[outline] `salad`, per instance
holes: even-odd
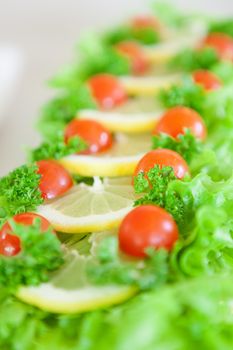
[[[151,15],[134,17],[107,32],[85,37],[81,45],[81,60],[72,63],[51,80],[51,86],[57,89],[57,96],[43,107],[38,123],[38,129],[42,136],[41,144],[29,152],[27,162],[0,179],[0,349],[5,350],[90,350],[94,349],[133,350],[231,349],[233,341],[233,173],[233,19],[211,19],[193,15],[183,15],[169,5],[158,4],[153,6]]]

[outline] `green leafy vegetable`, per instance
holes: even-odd
[[[14,216],[16,214],[35,210],[43,201],[39,187],[40,176],[37,172],[37,167],[34,165],[24,165],[8,173],[10,174],[0,179],[0,214],[1,218],[5,220],[8,217]]]
[[[14,290],[21,285],[37,285],[41,282],[44,282],[48,280],[50,272],[58,268],[63,262],[61,245],[58,239],[51,229],[45,232],[41,232],[41,225],[40,220],[35,220],[33,225],[28,226],[17,224],[14,221],[10,222],[12,228],[15,235],[19,237],[21,242],[21,249],[20,253],[12,257],[0,256],[0,286],[10,290]]]
[[[167,108],[177,105],[183,105],[188,106],[197,110],[203,118],[208,130],[208,135],[205,146],[193,140],[188,136],[184,143],[177,143],[165,136],[160,138],[153,138],[154,143],[153,148],[161,147],[175,150],[181,154],[191,165],[194,175],[201,171],[207,171],[214,179],[226,178],[230,176],[232,172],[233,154],[233,136],[232,132],[233,124],[233,103],[232,96],[233,86],[231,81],[231,77],[229,72],[229,83],[217,90],[212,91],[207,94],[199,87],[188,80],[184,81],[183,85],[172,87],[168,92],[163,91],[160,96],[164,104]],[[224,70],[229,68],[227,63],[216,65],[214,69]],[[223,158],[226,166],[221,166]],[[226,71],[221,74],[226,74]]]
[[[179,28],[183,25],[184,25],[187,20],[188,16],[186,13],[186,15],[182,14],[179,10],[168,1],[154,1],[152,4],[152,10],[157,18],[169,26],[179,27]]]
[[[202,115],[206,123],[209,130],[209,136],[208,140],[210,140],[212,137],[211,133],[220,128],[220,127],[224,127],[230,131],[233,125],[232,112],[233,114],[233,100],[232,98],[233,84],[229,84],[222,88],[211,92],[207,94],[205,101],[203,105]],[[226,136],[223,140],[226,141]]]
[[[135,192],[144,196],[135,201],[135,205],[152,204],[159,206],[166,209],[174,218],[179,225],[183,225],[185,210],[185,206],[182,199],[173,191],[168,190],[171,183],[177,180],[171,167],[164,167],[160,170],[159,166],[156,166],[148,171],[146,178],[143,172],[139,173],[134,180],[134,184]]]
[[[215,50],[211,48],[204,48],[206,49],[198,50],[186,49],[177,54],[169,63],[169,66],[174,69],[180,69],[188,72],[193,71],[199,69],[209,69],[219,61],[219,59]]]
[[[227,61],[222,61],[213,66],[211,70],[212,70],[214,74],[216,74],[224,84],[228,84],[233,83],[233,65],[231,62]]]
[[[233,222],[232,218],[233,202],[233,177],[226,181],[213,182],[207,174],[200,174],[191,180],[187,181],[182,181],[176,180],[172,169],[168,167],[161,169],[155,167],[148,172],[146,179],[143,173],[139,174],[135,180],[135,189],[137,193],[142,193],[144,196],[135,202],[136,205],[147,204],[153,204],[164,208],[171,213],[179,225],[181,237],[181,241],[178,245],[178,249],[175,253],[175,263],[179,265],[178,270],[181,274],[190,275],[213,274],[221,271],[227,273],[232,272],[233,266]]]
[[[186,130],[184,134],[180,134],[176,140],[172,137],[166,134],[161,134],[158,136],[153,136],[153,143],[152,147],[153,149],[162,148],[169,149],[177,152],[178,153],[189,163],[199,154],[201,153],[203,149],[203,145],[201,141],[196,138],[191,134],[190,130]]]
[[[119,53],[112,47],[105,43],[103,39],[98,36],[94,35],[89,35],[84,37],[80,44],[81,53],[79,62],[75,62],[69,66],[63,69],[56,77],[51,80],[51,86],[58,88],[74,89],[81,84],[79,83],[85,81],[92,76],[99,73],[107,73],[115,75],[125,75],[130,74],[130,64],[129,59]]]
[[[167,108],[171,108],[177,106],[185,106],[194,109],[199,112],[202,112],[203,106],[206,96],[204,89],[199,85],[194,83],[194,82],[191,78],[187,77],[188,78],[183,79],[182,83],[178,85],[173,85],[170,89],[162,90],[159,95],[160,100],[163,106]]]
[[[230,177],[232,173],[233,155],[233,117],[232,119],[233,111],[233,101],[232,97],[233,85],[229,84],[222,88],[212,92],[207,95],[203,108],[202,115],[208,128],[208,135],[206,143],[206,147],[211,150],[215,152],[217,166],[213,167],[217,170],[212,172],[212,176],[216,177],[215,172],[218,174],[216,175],[225,178]]]
[[[160,37],[158,32],[156,32],[156,30],[152,28],[142,28],[138,29],[134,29],[133,32],[132,39],[133,39],[145,45],[151,45],[156,44],[160,42]]]
[[[57,136],[57,138],[43,143],[37,148],[31,151],[30,156],[30,160],[32,161],[36,161],[48,159],[60,159],[66,156],[74,154],[85,150],[87,146],[85,142],[79,138],[78,137],[74,137],[69,140],[67,144],[64,141],[64,137],[62,136]]]
[[[121,306],[115,308],[73,316],[57,315],[48,314],[37,309],[22,303],[13,297],[8,297],[1,289],[0,300],[0,343],[1,349],[22,350],[31,350],[32,344],[36,350],[50,350],[54,348],[58,350],[74,350],[79,349],[92,350],[97,349],[108,350],[110,346],[112,350],[127,349],[131,348],[135,350],[172,349],[188,349],[192,350],[201,349],[231,349],[233,340],[233,316],[231,310],[231,304],[233,283],[231,278],[217,275],[212,277],[198,278],[142,294]]]
[[[198,348],[203,349],[230,349],[233,338],[232,327],[233,319],[230,309],[231,292],[232,280],[217,276],[214,278],[198,279],[175,286],[162,289],[158,292],[154,292],[142,295],[132,301],[114,312],[112,314],[103,325],[106,336],[98,338],[98,334],[95,339],[97,348],[107,350],[110,343],[112,349],[126,349],[131,348],[135,350],[172,349],[189,349],[193,350]]]
[[[214,22],[210,24],[209,31],[209,32],[222,33],[226,34],[232,37],[233,37],[233,19],[231,18],[227,18],[229,19],[226,19],[215,21]]]
[[[168,264],[167,260],[168,254],[163,250],[157,251],[157,252],[152,249],[148,249],[147,253],[148,257],[145,261],[129,260],[124,260],[119,256],[118,247],[118,242],[117,237],[106,237],[100,244],[97,253],[97,262],[89,264],[87,272],[90,279],[97,284],[112,284],[116,283],[121,285],[132,285],[142,290],[144,290],[158,287],[165,283],[168,277]]]
[[[150,45],[158,43],[160,40],[159,34],[155,29],[151,28],[132,28],[129,26],[125,25],[114,29],[113,30],[108,32],[104,37],[105,42],[110,45],[114,45],[120,42],[125,41],[136,41],[142,44],[146,45]]]
[[[94,182],[94,178],[92,177],[86,177],[76,174],[72,174],[73,182],[74,180],[75,184],[84,183],[88,185],[92,186]]]
[[[82,109],[89,108],[93,109],[97,107],[94,101],[88,88],[84,84],[74,89],[70,89],[60,96],[55,98],[46,104],[43,109],[37,126],[39,130],[45,138],[51,140],[57,137],[62,134],[65,126],[68,123],[77,116],[77,112]]]
[[[190,217],[190,225],[186,229],[186,240],[178,248],[173,257],[174,266],[177,266],[177,272],[187,276],[208,275],[220,272],[224,274],[232,273],[233,265],[233,238],[232,234],[233,230],[232,212],[233,208],[233,176],[226,181],[213,181],[205,174],[199,174],[189,182],[177,182],[172,184],[173,190],[183,201],[186,207],[189,206],[193,214]]]
[[[232,235],[233,229],[233,222],[231,217],[223,207],[210,204],[199,207],[197,211],[193,225],[193,228],[188,236],[188,244],[181,246],[177,249],[176,264],[178,267],[178,272],[188,276],[210,275],[216,273],[231,274],[233,270],[233,239]]]

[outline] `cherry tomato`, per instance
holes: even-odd
[[[176,223],[171,215],[163,209],[159,207],[151,205],[143,205],[132,210],[124,219],[121,224],[119,231],[119,248],[125,253],[137,257],[145,257],[146,255],[145,250],[150,247],[157,249],[163,248],[170,251],[178,239],[179,233]]]
[[[39,187],[40,190],[44,199],[53,199],[69,190],[73,185],[72,177],[70,175],[59,163],[53,160],[42,160],[37,162],[38,172],[41,176]]]
[[[146,29],[148,28],[158,30],[160,26],[159,22],[158,21],[155,17],[151,16],[147,15],[149,16],[143,15],[145,16],[138,16],[132,19],[131,23],[131,27],[135,28],[136,29]]]
[[[204,140],[206,136],[206,128],[204,123],[200,115],[194,110],[190,108],[179,106],[172,108],[165,113],[161,118],[157,124],[152,134],[156,134],[165,133],[175,138],[177,138],[179,134],[184,134],[185,129],[190,129],[193,135],[199,139]]]
[[[173,168],[175,176],[179,179],[185,178],[183,177],[190,172],[187,164],[183,158],[176,152],[168,149],[157,149],[147,153],[139,162],[136,168],[134,173],[134,177],[137,176],[140,172],[144,172],[146,175],[150,169],[157,165],[161,168],[168,166]]]
[[[221,87],[222,85],[221,81],[220,80],[216,75],[211,72],[207,70],[198,70],[194,72],[193,72],[192,76],[195,83],[200,84],[204,89],[208,91],[217,89]]]
[[[225,34],[221,33],[211,33],[206,37],[201,45],[201,47],[210,47],[216,50],[216,51],[218,55],[221,59],[232,60],[233,60],[233,39],[229,36]]]
[[[125,56],[130,60],[131,68],[133,73],[138,75],[143,74],[149,69],[149,63],[143,51],[140,46],[136,43],[131,41],[125,41],[116,45],[116,47],[117,51],[121,53]]]
[[[115,77],[109,74],[98,74],[89,79],[87,83],[91,91],[93,96],[96,100],[100,107],[104,109],[110,109],[126,102],[127,100],[127,94],[124,88],[119,80]]]
[[[71,137],[78,136],[82,138],[89,145],[88,149],[81,153],[85,154],[92,154],[99,153],[105,151],[111,148],[113,144],[113,138],[111,133],[100,123],[96,121],[87,119],[81,120],[75,119],[69,123],[66,128],[65,133],[65,141],[67,142]]]
[[[21,245],[20,238],[17,236],[13,234],[13,232],[12,228],[8,222],[6,222],[3,226],[0,231],[0,254],[6,256],[14,256],[18,254],[21,250]],[[22,213],[24,214],[19,214],[14,216],[13,219],[15,222],[23,225],[28,226],[32,225],[35,219],[38,218],[41,220],[41,231],[44,232],[48,230],[51,225],[45,218],[37,214],[31,213]]]

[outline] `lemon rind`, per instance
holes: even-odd
[[[129,134],[133,134],[137,133],[139,134],[143,133],[150,132],[154,129],[157,122],[160,116],[162,115],[163,111],[159,111],[147,113],[133,113],[129,116],[122,113],[112,112],[107,112],[92,110],[82,110],[78,112],[77,117],[80,119],[87,119],[96,120],[103,124],[109,130],[113,132],[121,132]]]
[[[68,171],[74,174],[78,174],[83,176],[87,176],[94,177],[92,176],[115,177],[130,176],[133,174],[139,160],[144,156],[146,152],[134,156],[120,157],[103,157],[78,155],[74,155],[63,158],[59,160],[60,164],[64,166]]]
[[[55,230],[60,232],[67,233],[75,234],[82,233],[86,233],[96,231],[96,232],[106,230],[117,228],[120,224],[123,218],[133,207],[133,202],[132,205],[114,212],[104,214],[94,215],[90,215],[86,217],[77,218],[62,214],[63,213],[59,212],[50,205],[42,205],[38,208],[37,212],[51,222],[52,225]]]
[[[129,95],[136,96],[152,96],[156,94],[162,89],[166,89],[170,88],[173,84],[177,84],[181,82],[182,75],[180,74],[174,73],[176,74],[164,75],[166,76],[150,77],[144,77],[124,76],[119,78],[122,84]]]
[[[111,286],[101,287],[89,287],[91,291],[95,290],[98,291],[98,295],[93,298],[87,298],[88,287],[75,291],[71,291],[67,293],[62,289],[50,287],[50,284],[43,284],[38,287],[21,287],[17,293],[17,297],[22,301],[48,312],[63,314],[72,314],[84,312],[87,312],[121,303],[132,297],[136,293],[136,289],[132,286],[128,287]]]

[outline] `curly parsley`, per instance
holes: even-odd
[[[184,221],[185,211],[185,205],[181,197],[169,186],[174,182],[180,181],[175,177],[173,169],[170,167],[164,167],[160,170],[159,166],[156,166],[148,171],[146,178],[144,173],[142,172],[137,175],[134,180],[134,186],[136,194],[142,194],[142,196],[134,202],[135,206],[147,204],[153,204],[161,207],[168,211],[174,218],[178,225],[182,225]]]
[[[74,154],[85,150],[87,146],[85,142],[79,138],[78,137],[74,137],[69,140],[66,144],[63,136],[57,136],[55,139],[42,143],[39,147],[31,151],[30,156],[30,160],[32,161],[36,161],[48,159],[60,159],[66,156]]]
[[[143,260],[123,260],[119,255],[117,237],[112,236],[106,238],[100,243],[97,254],[97,259],[89,264],[87,268],[88,277],[95,283],[100,285],[113,283],[115,284],[135,286],[141,290],[145,290],[158,287],[162,285],[167,281],[169,273],[168,270],[168,253],[163,250],[156,251],[153,249],[147,249],[147,259]]]
[[[219,62],[219,59],[217,54],[215,50],[211,48],[205,48],[201,50],[186,49],[177,54],[169,63],[170,68],[180,69],[184,71],[190,72],[199,69],[209,69],[215,64]]]
[[[195,84],[191,78],[187,77],[183,79],[182,84],[177,85],[173,85],[170,89],[162,90],[159,95],[159,98],[162,104],[166,108],[171,108],[177,106],[185,106],[193,109],[201,113],[202,112],[204,101],[205,103],[206,94],[202,86]]]
[[[40,191],[38,187],[39,186],[40,176],[37,172],[37,165],[24,165],[18,168],[17,168],[11,172],[6,176],[0,179],[0,220],[9,217],[13,216],[16,214],[34,210],[43,202]]]
[[[0,256],[0,286],[8,289],[9,290],[13,290],[22,285],[37,285],[48,280],[50,272],[58,268],[63,262],[61,244],[56,235],[49,229],[45,232],[41,233],[41,225],[40,220],[36,220],[32,225],[28,226],[17,224],[13,221],[10,223],[13,229],[14,235],[20,237],[21,243],[21,252],[15,256],[11,257]]]
[[[153,143],[152,148],[155,149],[160,148],[164,148],[172,150],[177,152],[178,153],[189,163],[194,159],[197,154],[200,154],[203,149],[203,145],[201,141],[194,137],[188,129],[187,129],[184,134],[180,134],[177,139],[175,139],[170,136],[166,134],[161,134],[158,136],[153,136],[152,141]]]

